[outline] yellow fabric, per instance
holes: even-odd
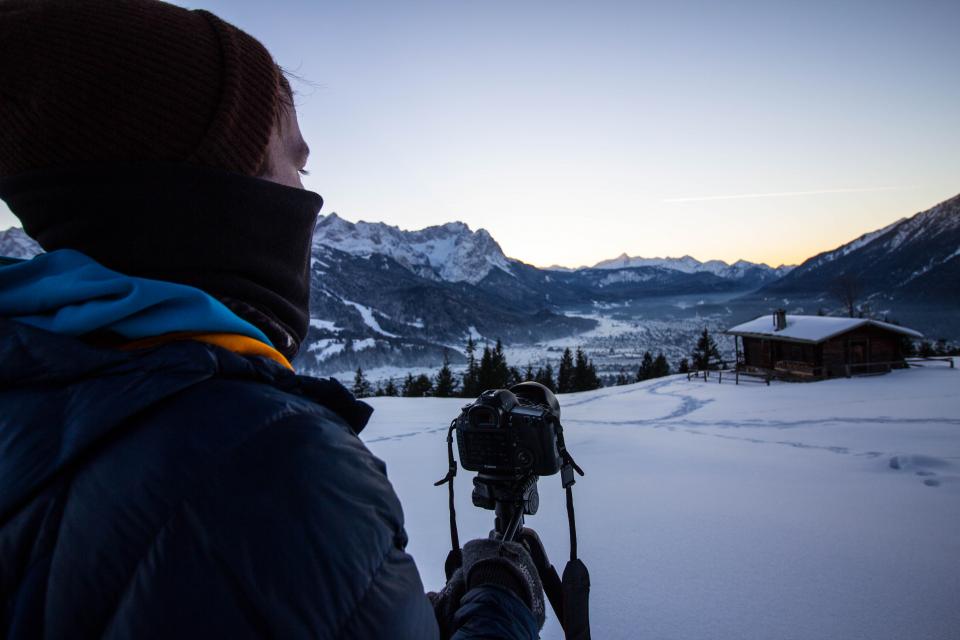
[[[178,340],[193,340],[215,345],[239,354],[265,357],[274,360],[292,371],[293,367],[290,363],[282,354],[272,347],[256,339],[238,334],[226,333],[191,333],[172,333],[143,339],[123,344],[121,348],[127,350],[150,347]]]

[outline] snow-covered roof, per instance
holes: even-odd
[[[916,338],[923,338],[922,334],[906,327],[864,318],[855,318],[797,315],[786,314],[786,328],[776,331],[774,327],[773,314],[768,314],[729,329],[724,333],[731,335],[767,337],[775,337],[779,339],[803,342],[818,343],[829,339],[835,336],[865,325],[871,325]]]

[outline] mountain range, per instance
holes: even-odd
[[[723,299],[778,305],[786,298],[827,301],[832,285],[842,276],[856,281],[860,298],[882,305],[960,305],[960,200],[959,196],[804,261],[801,265],[772,267],[740,260],[732,264],[717,260],[701,262],[689,256],[678,258],[643,258],[624,255],[579,269],[539,268],[506,256],[490,233],[457,221],[410,232],[379,222],[350,222],[334,214],[319,217],[313,235],[311,323],[307,339],[296,364],[301,370],[321,374],[364,366],[434,366],[445,354],[455,363],[463,358],[459,351],[468,336],[481,340],[501,338],[508,343],[530,343],[568,336],[594,328],[596,321],[563,311],[687,296],[722,294]],[[0,232],[0,255],[28,258],[41,249],[17,227]]]

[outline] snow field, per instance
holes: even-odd
[[[569,448],[587,474],[574,488],[581,556],[592,572],[591,621],[596,638],[957,638],[960,631],[960,369],[932,368],[899,371],[883,376],[802,384],[742,384],[690,381],[678,376],[560,397]],[[370,398],[377,410],[362,437],[384,462],[404,506],[410,545],[427,589],[440,588],[449,540],[446,488],[431,486],[446,473],[446,428],[466,399]],[[568,552],[566,514],[558,476],[540,479],[541,511],[526,521],[540,532],[554,563],[561,571]],[[487,535],[494,515],[470,504],[471,474],[461,470],[457,478],[457,510],[462,540]],[[563,637],[550,613],[542,638]]]

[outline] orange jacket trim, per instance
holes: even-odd
[[[250,337],[239,334],[227,333],[207,333],[175,332],[124,343],[120,348],[126,350],[145,348],[180,340],[193,340],[215,345],[239,354],[265,357],[274,360],[292,371],[293,367],[287,359],[278,351],[265,343]]]

